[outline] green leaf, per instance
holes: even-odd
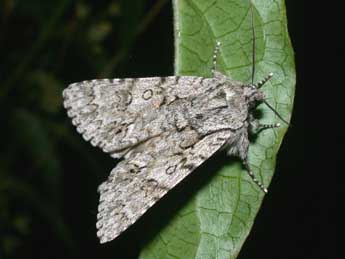
[[[241,166],[240,162],[228,157],[230,162],[226,162],[219,170],[212,172],[213,176],[208,179],[206,183],[194,193],[192,198],[179,202],[183,204],[171,217],[166,225],[161,228],[145,246],[140,255],[141,259],[163,258],[198,259],[219,258],[236,258],[253,225],[255,217],[260,207],[264,195],[248,176]],[[234,79],[250,83],[252,67],[252,39],[250,2],[241,0],[174,0],[175,22],[175,64],[176,74],[207,76],[211,76],[212,57],[216,41],[221,41],[220,53],[218,60],[217,69]],[[267,101],[289,122],[292,110],[294,93],[295,77],[293,53],[288,34],[284,0],[252,0],[256,40],[256,63],[255,82],[259,81],[273,71],[274,77],[262,88],[266,95]],[[261,113],[261,123],[273,123],[280,122],[282,127],[275,129],[270,129],[260,132],[255,140],[251,144],[249,152],[249,162],[256,176],[268,187],[274,172],[276,156],[287,127],[267,106],[261,105],[257,108]],[[220,167],[214,164],[209,166],[207,170]],[[198,172],[199,176],[204,172]]]

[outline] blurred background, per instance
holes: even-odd
[[[47,0],[1,0],[0,5],[0,131],[2,138],[0,148],[0,258],[136,258],[140,249],[140,238],[136,237],[140,232],[130,231],[118,240],[106,245],[98,245],[95,226],[98,201],[97,185],[104,181],[115,164],[114,160],[84,141],[71,124],[62,105],[62,90],[70,83],[89,79],[107,77],[133,77],[164,76],[173,75],[173,28],[171,3],[167,0],[97,0]],[[276,174],[252,232],[244,246],[239,258],[292,258],[309,240],[310,231],[317,231],[304,222],[308,220],[302,217],[305,203],[317,202],[317,194],[311,193],[300,195],[303,191],[302,183],[296,183],[296,177],[303,178],[301,167],[304,151],[303,114],[301,105],[304,93],[300,89],[304,68],[303,53],[303,28],[301,24],[303,12],[303,1],[287,1],[289,29],[296,55],[298,81],[292,125],[284,141],[279,155]],[[268,249],[267,243],[275,248]],[[286,252],[287,241],[289,248]]]

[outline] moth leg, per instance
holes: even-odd
[[[256,134],[262,131],[263,130],[267,129],[276,128],[280,127],[281,125],[280,123],[268,124],[263,124],[261,123],[257,120],[250,122],[250,130]]]
[[[256,178],[251,169],[247,160],[246,158],[244,161],[243,159],[243,164],[248,174],[254,182],[264,193],[268,193],[267,187],[266,189],[265,186]]]
[[[251,169],[248,162],[248,157],[247,157],[249,146],[249,141],[247,133],[247,131],[243,131],[241,135],[241,133],[239,133],[240,135],[238,139],[235,141],[238,143],[232,143],[229,147],[227,154],[231,156],[232,155],[234,155],[240,158],[248,174],[254,182],[263,192],[267,193],[268,191],[260,181],[256,178]]]
[[[249,115],[249,121],[248,119],[250,131],[255,134],[256,134],[262,131],[263,130],[267,129],[280,127],[281,125],[280,123],[268,124],[264,124],[260,123],[260,121],[254,118],[253,115]]]
[[[273,77],[273,73],[269,73],[264,79],[260,81],[256,84],[254,86],[258,89],[259,89],[268,81]]]
[[[215,78],[216,64],[217,66],[217,59],[219,51],[219,50],[221,43],[218,41],[217,40],[213,55],[213,60],[212,73]]]
[[[270,124],[263,124],[259,123],[258,127],[257,125],[258,129],[258,130],[262,130],[272,128],[276,128],[281,126],[281,125],[280,123]]]

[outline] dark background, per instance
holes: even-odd
[[[95,223],[98,200],[97,187],[107,176],[115,162],[84,141],[75,131],[61,106],[61,93],[68,83],[100,77],[132,77],[165,76],[173,74],[173,43],[172,10],[169,1],[109,1],[76,0],[47,1],[33,0],[21,1],[3,0],[0,5],[0,86],[0,127],[2,139],[0,147],[0,258],[136,258],[140,247],[140,234],[148,228],[144,219],[108,245],[99,245],[95,235]],[[239,259],[260,258],[335,258],[344,249],[335,250],[336,221],[330,216],[337,200],[329,195],[336,178],[334,172],[344,170],[339,166],[342,159],[334,147],[341,148],[343,141],[343,117],[336,113],[343,109],[343,100],[335,100],[343,97],[344,73],[334,61],[344,62],[343,41],[338,35],[344,30],[330,30],[340,23],[339,19],[330,26],[316,22],[321,19],[310,20],[306,14],[311,12],[310,6],[304,6],[304,1],[286,0],[290,34],[296,55],[297,82],[295,104],[291,127],[286,136],[278,156],[276,173],[251,233],[240,254]],[[324,20],[327,12],[321,6],[321,13]],[[340,228],[340,235],[344,234],[344,224]],[[333,42],[341,43],[339,49]],[[321,53],[320,58],[315,58],[316,53]],[[311,62],[316,68],[310,70]],[[310,50],[319,45],[314,52]]]

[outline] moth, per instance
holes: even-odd
[[[248,136],[250,131],[278,127],[280,123],[265,125],[254,119],[253,111],[257,105],[263,102],[268,105],[261,87],[272,77],[272,73],[256,84],[252,82],[248,84],[234,80],[216,70],[216,60],[221,45],[217,42],[213,58],[212,77],[207,78],[196,76],[179,76],[93,80],[70,84],[63,92],[64,105],[73,124],[86,141],[90,141],[93,146],[97,146],[114,158],[121,159],[111,172],[107,180],[99,186],[100,199],[97,218],[97,234],[101,243],[111,241],[135,222],[152,206],[170,190],[194,170],[219,150],[225,150],[229,156],[239,156],[252,180],[262,191],[267,192],[266,188],[254,175],[247,161],[249,142]],[[282,119],[280,115],[270,105],[269,107]],[[253,39],[253,54],[256,47]]]

